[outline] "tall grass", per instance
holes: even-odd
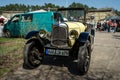
[[[0,76],[8,72],[17,65],[21,64],[20,63],[19,64],[20,60],[22,60],[23,56],[23,48],[25,44],[26,40],[22,38],[0,38]]]

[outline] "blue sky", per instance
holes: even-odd
[[[104,8],[108,7],[106,8],[110,7],[111,9],[111,7],[120,11],[120,0],[0,0],[0,6],[5,6],[5,5],[18,3],[19,4],[24,4],[28,5],[26,4],[33,5],[40,5],[40,6],[45,4],[43,3],[51,3],[61,6],[65,6],[65,7],[69,5],[73,2],[79,3],[80,1],[80,3],[88,5],[89,7]]]

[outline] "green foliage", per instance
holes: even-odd
[[[0,6],[0,13],[2,13],[2,11],[26,11],[24,12],[32,10],[33,11],[43,8],[59,8],[60,6],[52,4],[53,3],[45,3],[44,6],[35,5],[31,5],[17,4],[11,4],[4,6]]]
[[[2,14],[2,11],[25,11],[23,12],[33,11],[41,9],[52,9],[50,10],[54,9],[53,10],[57,8],[64,8],[64,6],[60,6],[50,3],[45,3],[45,4],[41,6],[37,5],[32,5],[18,4],[11,4],[4,6],[0,6],[0,14]],[[81,7],[86,9],[86,13],[88,10],[95,10],[98,8],[92,7],[88,7],[90,6],[80,3],[76,3],[74,2],[72,3],[67,7],[72,8],[76,8]],[[115,10],[115,13],[120,16],[120,11]]]
[[[75,8],[82,7],[83,9],[84,5],[80,3],[76,3],[74,2],[70,5],[68,6],[71,8]]]
[[[0,14],[2,14],[2,11],[22,11],[26,12],[31,10],[32,11],[38,10],[41,9],[56,8],[63,8],[66,6],[60,6],[50,3],[45,3],[45,4],[41,6],[37,5],[32,5],[18,4],[11,4],[4,6],[0,6]],[[72,3],[67,7],[72,8],[76,8],[81,7],[86,9],[86,11],[91,10],[95,10],[98,8],[92,7],[88,7],[90,6],[80,3],[76,3],[74,2]],[[115,10],[117,11],[115,12],[119,15],[120,15],[120,11]]]
[[[42,7],[47,8],[59,8],[59,6],[54,5],[56,4],[48,3],[44,3],[46,4]]]
[[[90,10],[96,10],[98,8],[92,7],[90,8],[88,9]]]
[[[4,6],[0,6],[0,12],[2,15],[2,11],[26,11],[24,12],[29,11],[31,10],[32,11],[37,10],[42,8],[46,9],[51,8],[64,8],[64,6],[60,6],[50,3],[46,3],[42,6],[36,5],[31,5],[17,4],[11,4]],[[74,6],[74,8],[79,7],[83,7],[87,10],[92,8],[93,9],[94,8],[95,9],[97,8],[92,7],[90,8],[86,5],[80,4],[82,3],[76,3],[74,2],[68,6],[68,7],[72,8],[71,7],[73,8]]]
[[[120,11],[116,10],[115,9],[115,13],[119,16],[120,16]]]
[[[71,8],[85,8],[87,11],[86,7],[87,8],[89,7],[86,5],[80,4],[82,3],[76,3],[74,2],[70,5],[68,6]]]

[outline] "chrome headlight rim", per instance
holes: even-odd
[[[44,30],[40,30],[39,32],[39,36],[43,38],[46,36],[47,32]]]
[[[71,30],[69,33],[69,37],[73,39],[79,38],[78,37],[78,32],[75,30]]]

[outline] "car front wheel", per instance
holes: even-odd
[[[43,55],[40,51],[38,45],[37,47],[38,43],[37,45],[35,41],[33,41],[31,42],[26,44],[24,50],[24,64],[23,64],[25,68],[26,65],[27,68],[31,68],[32,69],[37,67],[41,64],[43,59]]]
[[[4,36],[8,38],[10,38],[11,37],[10,32],[11,31],[7,30],[4,32]]]
[[[90,50],[91,46],[90,48],[90,42],[88,40],[87,42],[83,44],[79,47],[78,54],[78,69],[79,73],[83,75],[83,74],[87,73],[87,72],[89,68],[91,55],[91,50],[90,52],[91,48]]]

